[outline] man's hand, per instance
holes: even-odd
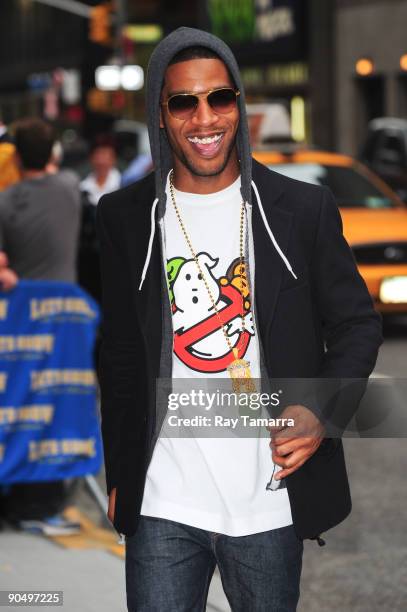
[[[0,269],[0,290],[5,291],[10,291],[17,285],[18,281],[18,277],[12,269],[9,268],[5,269]]]
[[[18,277],[16,273],[8,267],[8,259],[7,255],[4,251],[0,251],[0,290],[5,291],[9,291],[13,289],[17,285],[18,281]]]
[[[108,518],[112,524],[113,524],[115,512],[116,492],[116,488],[113,488],[110,493],[109,497],[108,510],[107,514]]]
[[[275,480],[279,480],[293,473],[305,463],[316,451],[320,445],[324,437],[324,427],[318,419],[306,406],[294,405],[284,409],[279,418],[294,419],[294,426],[290,427],[269,427],[271,438],[270,446],[272,449],[272,456],[273,462],[282,468],[275,476]]]

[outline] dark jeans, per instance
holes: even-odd
[[[299,598],[299,587],[302,563],[303,542],[296,536],[293,525],[249,536],[233,537],[210,532],[167,520],[142,516],[136,535],[126,538],[126,575],[127,603],[129,612],[201,612],[205,610],[209,586],[216,564],[218,566],[224,590],[233,612],[295,612]]]

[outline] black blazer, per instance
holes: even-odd
[[[367,378],[374,367],[381,342],[381,321],[374,309],[365,284],[357,270],[352,253],[343,237],[341,219],[330,190],[283,177],[253,160],[253,179],[257,185],[268,222],[281,248],[288,258],[298,278],[294,279],[276,252],[265,229],[254,194],[252,219],[255,257],[255,293],[258,331],[263,344],[266,368],[270,377],[285,378],[330,377]],[[101,393],[102,431],[104,446],[107,490],[117,487],[114,525],[118,531],[129,536],[135,533],[139,519],[146,474],[150,456],[155,414],[155,381],[159,374],[162,327],[161,267],[162,263],[159,232],[155,234],[149,267],[142,291],[138,289],[147,251],[151,224],[151,208],[154,198],[154,176],[150,174],[139,182],[102,198],[98,206],[97,221],[100,241],[103,296],[102,343],[99,364]],[[313,538],[343,520],[352,508],[341,439],[329,439],[324,442],[310,459],[286,480],[295,530],[300,538]]]

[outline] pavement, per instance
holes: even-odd
[[[62,590],[64,599],[62,609],[67,612],[126,612],[123,560],[104,550],[92,549],[82,550],[68,549],[40,536],[18,533],[7,532],[0,534],[0,585],[2,590]],[[15,611],[15,607],[7,606],[3,609]]]
[[[406,524],[407,490],[405,476],[407,469],[407,457],[405,439],[346,439],[345,444],[349,474],[353,496],[353,512],[346,521],[324,535],[326,546],[320,548],[315,542],[305,541],[300,603],[297,612],[404,612],[407,608],[407,533]],[[82,488],[75,494],[81,508],[70,508],[71,516],[77,516],[84,522],[82,535],[50,539],[6,529],[0,533],[0,589],[37,590],[62,590],[64,594],[64,611],[69,612],[126,612],[124,570],[124,547],[117,544],[117,537],[113,531],[104,528],[98,508]],[[207,612],[226,612],[230,610],[222,590],[219,574],[216,573],[212,582],[207,607]]]

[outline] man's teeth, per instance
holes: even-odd
[[[188,137],[188,139],[191,143],[198,144],[210,144],[216,142],[220,140],[222,136],[222,134],[218,134],[211,137],[207,137],[203,138],[194,137],[192,138]]]

